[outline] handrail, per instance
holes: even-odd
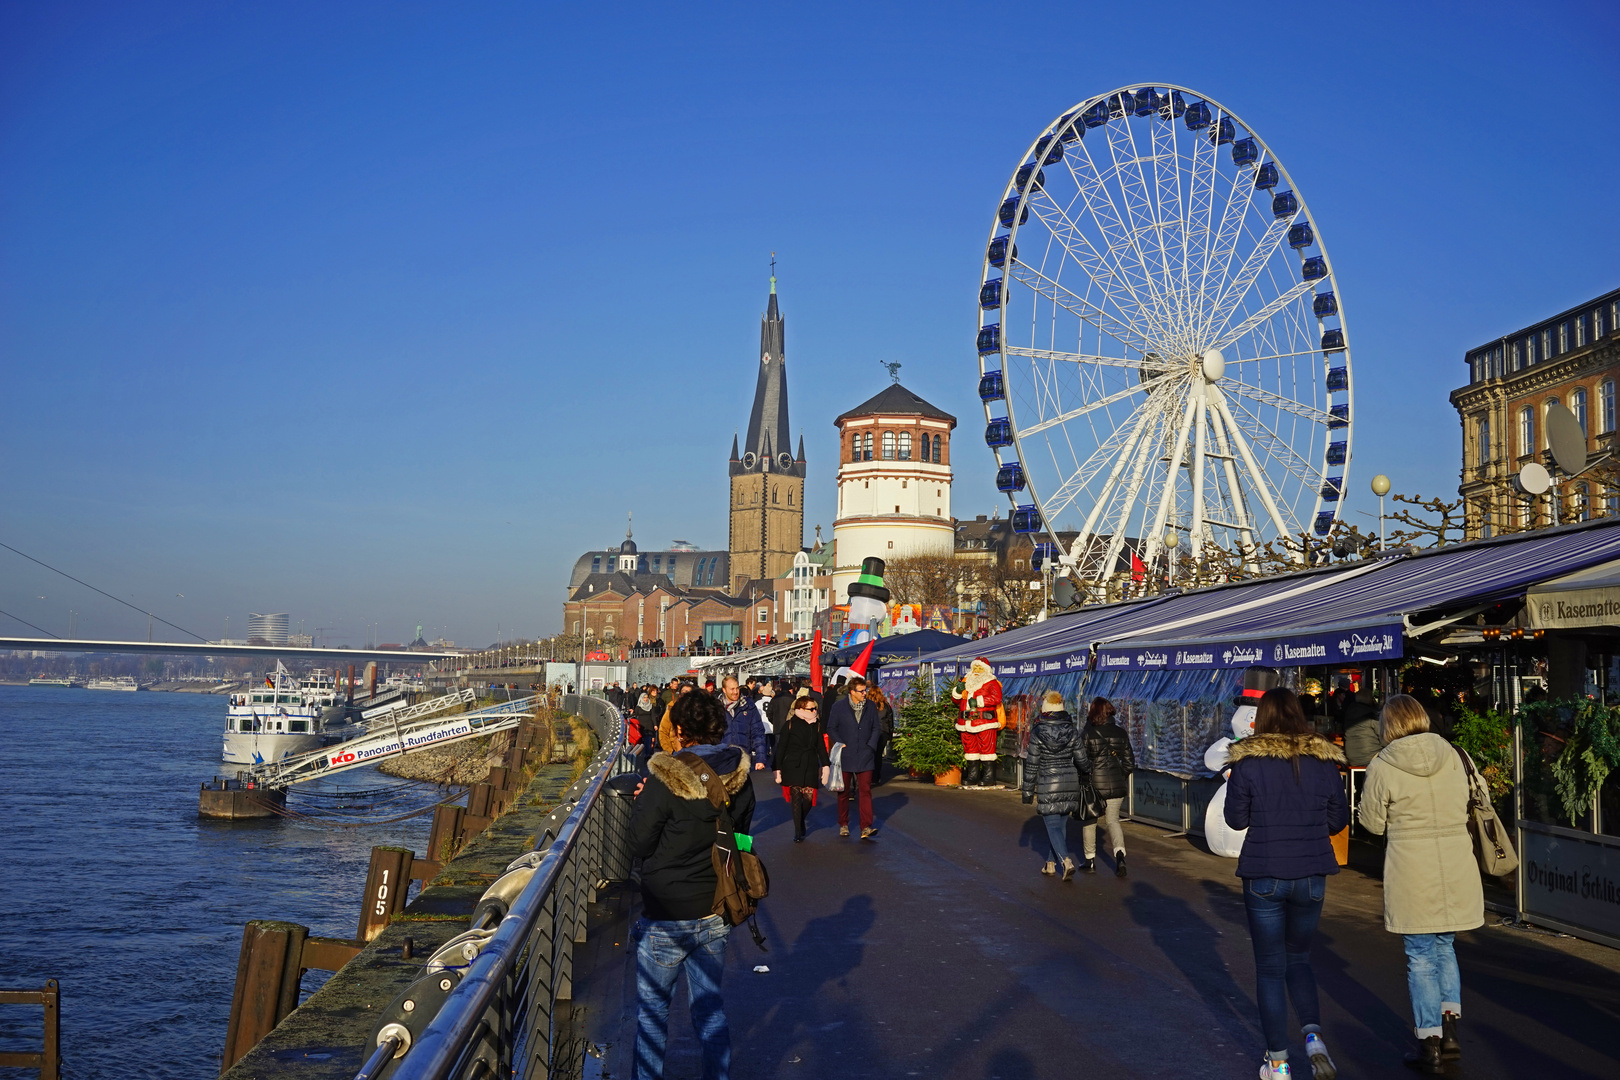
[[[488,1070],[491,1063],[478,1059],[461,1064],[472,1049],[487,1050],[491,1016],[505,1016],[515,1022],[498,1024],[497,1040],[502,1074],[528,1076],[529,1069],[512,1061],[515,1049],[535,1036],[551,1041],[549,1001],[542,1006],[547,1031],[531,1030],[527,1007],[535,1002],[539,976],[548,979],[545,989],[552,1001],[570,992],[571,961],[555,952],[583,939],[584,905],[605,876],[603,863],[609,846],[603,792],[610,777],[623,770],[624,726],[620,713],[603,699],[572,695],[563,697],[564,707],[576,713],[594,712],[603,745],[584,784],[555,838],[536,863],[532,853],[513,863],[507,874],[531,874],[487,941],[465,945],[477,953],[434,1015],[414,1039],[402,1023],[379,1024],[370,1057],[356,1079],[386,1076],[403,1080],[441,1080],[473,1071],[475,1063]],[[548,1074],[553,1057],[549,1044],[538,1060]],[[478,922],[487,926],[490,909],[481,901]],[[604,860],[594,866],[580,867],[581,858]],[[441,977],[451,969],[440,963],[432,974]],[[535,1047],[525,1046],[526,1057],[535,1062]],[[498,895],[499,881],[485,896]],[[550,935],[541,923],[550,915]]]

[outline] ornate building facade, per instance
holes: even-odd
[[[779,311],[775,278],[772,274],[767,310],[761,323],[761,355],[746,440],[740,447],[734,436],[730,462],[729,586],[734,594],[742,594],[751,581],[777,579],[791,575],[795,556],[803,549],[805,462],[802,436],[796,454],[792,453],[784,343],[784,323]]]
[[[951,505],[950,439],[957,419],[895,382],[873,397],[834,419],[840,435],[840,465],[837,477],[837,517],[834,524],[835,563],[833,577],[837,603],[847,603],[847,586],[858,578],[863,560],[871,556],[887,559],[908,555],[951,554],[956,540]]]
[[[1549,404],[1560,401],[1573,413],[1588,437],[1588,455],[1617,448],[1617,386],[1620,382],[1620,290],[1613,291],[1468,351],[1469,383],[1449,395],[1462,427],[1462,466],[1459,492],[1465,501],[1468,539],[1552,524],[1555,507],[1549,497],[1529,498],[1516,492],[1510,481],[1531,460],[1549,461],[1545,418]],[[1601,514],[1620,514],[1620,491],[1611,483],[1613,472],[1595,473],[1561,481],[1554,489],[1558,519],[1567,522]]]

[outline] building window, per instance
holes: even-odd
[[[893,549],[894,544],[895,543],[891,540],[887,542],[888,549]]]
[[[1522,358],[1521,345],[1518,341],[1511,344],[1511,364],[1514,371],[1520,370],[1522,366]]]
[[[790,487],[787,494],[787,504],[789,507],[793,506],[793,489]]]
[[[1540,359],[1547,360],[1551,358],[1555,355],[1552,350],[1552,330],[1543,330],[1540,336]]]
[[[1588,402],[1587,391],[1583,388],[1579,388],[1574,391],[1571,400],[1571,409],[1580,425],[1583,434],[1588,434]]]
[[[1607,513],[1612,516],[1620,513],[1620,489],[1611,489],[1605,497],[1606,509]]]
[[[1533,408],[1527,406],[1521,410],[1520,419],[1519,442],[1519,453],[1521,457],[1532,455],[1535,451],[1535,421]]]
[[[943,463],[941,436],[935,435],[932,440],[933,444],[933,455],[935,463]]]
[[[779,499],[780,492],[779,488],[773,486],[772,490],[771,499],[772,504],[778,504],[780,500]]]
[[[762,624],[768,622],[768,609],[764,608],[757,609],[757,622]]]
[[[1559,324],[1557,328],[1558,342],[1558,354],[1560,355],[1568,351],[1570,347],[1569,340],[1569,323],[1566,321]]]
[[[896,454],[896,450],[895,433],[891,431],[885,431],[882,435],[882,459],[890,461],[895,460]]]
[[[1588,317],[1584,312],[1575,319],[1575,345],[1578,347],[1583,346],[1587,343]]]
[[[1616,425],[1616,410],[1615,387],[1613,380],[1605,380],[1600,386],[1600,411],[1601,433],[1614,432]]]
[[[1605,329],[1604,310],[1600,307],[1594,309],[1592,314],[1593,330],[1593,336],[1594,340],[1605,336]]]
[[[1572,508],[1574,519],[1582,521],[1589,520],[1591,516],[1590,505],[1590,492],[1589,483],[1581,482],[1576,487],[1573,497],[1573,504]]]
[[[1480,420],[1478,427],[1478,443],[1476,459],[1478,465],[1483,466],[1492,460],[1490,440],[1490,423],[1488,418]]]
[[[867,432],[864,437],[864,460],[869,461],[873,459],[874,439],[872,432]]]
[[[902,431],[899,436],[899,460],[906,461],[910,461],[912,452],[912,434],[908,431]]]
[[[919,457],[922,462],[931,462],[932,458],[930,438],[925,434],[921,437],[919,451]]]
[[[850,438],[849,451],[849,460],[853,462],[861,460],[860,449],[860,434],[852,434]]]

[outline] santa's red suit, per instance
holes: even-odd
[[[981,783],[990,763],[995,762],[997,734],[1001,727],[1002,686],[987,659],[980,658],[974,660],[960,690],[953,690],[951,694],[962,714],[955,725],[960,735],[968,768]]]

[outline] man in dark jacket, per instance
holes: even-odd
[[[835,745],[842,743],[840,766],[843,773],[844,788],[838,792],[838,814],[841,836],[849,836],[849,803],[852,798],[858,799],[861,840],[871,840],[875,835],[871,795],[871,775],[876,763],[876,751],[883,735],[878,710],[867,703],[865,678],[856,677],[847,683],[847,693],[832,704],[826,726],[827,733]]]
[[[642,859],[643,916],[636,926],[638,1016],[634,1060],[636,1078],[662,1078],[670,1003],[679,972],[686,971],[693,1028],[703,1053],[705,1080],[727,1080],[730,1057],[729,1031],[720,990],[729,925],[712,908],[717,881],[711,858],[719,812],[709,799],[707,778],[711,768],[729,797],[727,808],[736,833],[748,833],[756,801],[749,778],[751,761],[746,751],[722,744],[728,723],[722,707],[708,694],[690,693],[678,698],[671,715],[682,750],[701,758],[697,766],[668,753],[658,753],[648,762],[649,777],[636,796],[629,825],[630,855]]]
[[[1378,732],[1379,711],[1376,705],[1376,698],[1370,691],[1362,690],[1346,703],[1342,713],[1345,757],[1351,767],[1366,767],[1383,747]]]
[[[738,680],[733,676],[727,676],[723,681],[720,702],[729,721],[724,744],[746,750],[753,760],[755,770],[762,770],[769,759],[769,752],[764,725],[757,707],[740,691]]]

